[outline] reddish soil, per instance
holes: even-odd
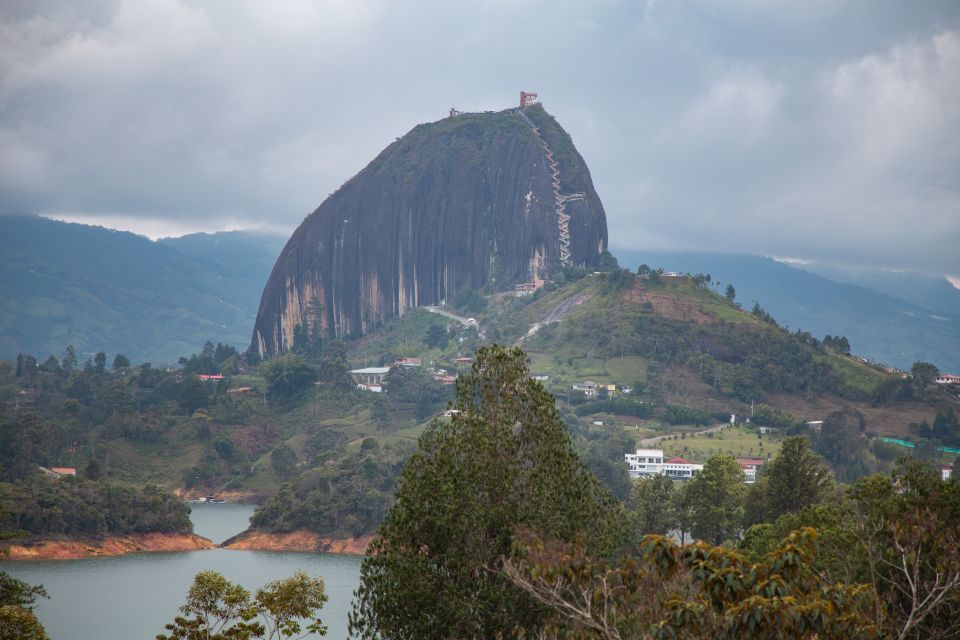
[[[214,548],[214,544],[206,538],[193,534],[146,533],[95,539],[72,540],[42,539],[16,542],[0,548],[1,557],[12,560],[46,560],[75,559],[102,556],[114,556],[140,552],[161,552],[201,550]]]
[[[245,532],[226,541],[221,546],[228,549],[253,550],[298,551],[310,551],[360,555],[364,555],[369,544],[375,536],[371,535],[343,539],[324,537],[312,532],[304,530],[298,530],[289,533]]]
[[[626,302],[637,304],[650,303],[653,307],[653,313],[659,316],[674,320],[693,321],[699,324],[709,324],[718,321],[715,317],[704,312],[696,303],[679,296],[675,292],[665,291],[649,291],[639,282],[622,293],[622,299]]]

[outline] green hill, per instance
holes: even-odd
[[[621,250],[616,253],[622,264],[635,269],[642,263],[672,271],[711,274],[714,283],[721,281],[720,291],[728,284],[734,284],[737,299],[749,309],[756,301],[783,323],[794,329],[799,328],[821,339],[827,334],[846,336],[857,354],[885,364],[907,370],[915,361],[925,361],[951,372],[960,368],[960,293],[945,280],[889,273],[876,274],[872,281],[844,279],[840,270],[821,275],[764,257],[713,253]]]
[[[0,357],[13,358],[20,352],[30,353],[41,360],[52,354],[62,355],[65,347],[72,343],[82,358],[100,350],[123,353],[136,362],[171,363],[209,339],[243,345],[249,341],[260,293],[282,243],[280,237],[247,233],[201,234],[155,242],[135,234],[32,217],[1,217],[0,222]]]
[[[441,413],[453,389],[434,379],[430,367],[455,375],[471,367],[467,360],[482,343],[520,344],[530,355],[532,372],[544,375],[575,446],[587,465],[622,499],[631,489],[622,455],[651,438],[669,453],[700,463],[717,451],[766,457],[775,454],[784,433],[807,431],[802,422],[822,420],[842,407],[861,412],[866,424],[851,444],[863,464],[844,467],[844,478],[889,464],[898,453],[871,436],[897,436],[917,443],[960,440],[955,417],[956,402],[936,388],[925,389],[825,347],[809,335],[782,329],[764,311],[746,312],[691,277],[635,276],[622,271],[592,275],[568,269],[546,288],[527,298],[469,292],[455,299],[444,313],[419,308],[354,341],[305,345],[301,356],[284,356],[246,370],[233,354],[214,350],[189,361],[186,370],[140,369],[65,372],[54,363],[16,367],[0,362],[0,468],[14,480],[37,464],[84,468],[94,459],[112,480],[135,485],[150,482],[200,495],[270,496],[298,477],[269,507],[291,529],[310,521],[325,535],[358,535],[371,532],[390,504],[396,476],[428,421]],[[347,368],[391,363],[399,357],[420,357],[424,366],[392,370],[384,395],[355,389]],[[590,398],[572,386],[588,381],[615,389]],[[720,430],[731,414],[751,416],[754,422]],[[223,381],[200,381],[193,373],[224,372]],[[773,427],[774,433],[759,434],[757,425]],[[892,383],[899,393],[879,393]],[[930,453],[930,447],[920,446],[917,455]]]

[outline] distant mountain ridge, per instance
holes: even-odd
[[[196,352],[207,339],[243,346],[249,340],[260,292],[283,240],[277,236],[247,232],[200,234],[155,241],[131,233],[28,216],[0,217],[0,358],[13,358],[20,352],[30,353],[41,361],[51,355],[61,356],[67,344],[73,344],[80,355],[100,351],[125,353],[133,362],[174,363],[179,356]]]
[[[136,362],[173,363],[180,356],[197,351],[205,339],[230,343],[241,348],[248,343],[262,289],[285,240],[280,236],[247,231],[198,234],[155,241],[126,232],[25,216],[0,218],[0,358],[13,358],[22,350],[42,360],[51,354],[61,356],[66,345],[73,343],[81,354],[102,350],[122,352]],[[930,361],[946,372],[960,372],[960,318],[942,309],[930,309],[859,285],[845,284],[765,257],[684,252],[614,250],[622,265],[635,269],[641,262],[671,270],[710,273],[715,280],[735,285],[738,302],[749,309],[756,300],[782,324],[812,332],[818,339],[827,334],[848,336],[856,354],[906,369],[916,360]]]
[[[728,284],[734,284],[737,301],[749,310],[756,301],[782,324],[806,331],[821,339],[827,334],[848,336],[855,354],[907,370],[917,360],[931,362],[945,371],[960,371],[960,315],[952,315],[943,310],[925,308],[914,303],[861,285],[837,282],[817,274],[761,256],[675,251],[613,250],[622,265],[634,269],[642,263],[675,271],[711,274],[713,280],[722,282],[721,291]]]
[[[921,308],[935,312],[960,317],[960,290],[955,287],[944,277],[909,271],[873,270],[855,269],[813,262],[798,267],[834,281],[862,286],[906,301]]]

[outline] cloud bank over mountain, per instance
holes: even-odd
[[[127,228],[156,235],[253,226],[289,230],[388,143],[420,122],[442,118],[451,105],[463,110],[499,109],[513,102],[519,89],[535,90],[572,136],[589,164],[606,209],[613,247],[725,250],[959,274],[955,249],[960,240],[960,6],[955,2],[906,3],[864,0],[793,2],[562,2],[261,2],[156,0],[17,2],[0,6],[0,212],[33,213]]]

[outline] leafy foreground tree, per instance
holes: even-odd
[[[680,545],[663,536],[645,536],[636,554],[623,557],[615,564],[593,559],[581,546],[547,540],[533,534],[518,537],[512,558],[504,563],[504,575],[550,610],[552,615],[545,638],[660,639],[688,638],[735,639],[846,639],[879,637],[871,618],[871,588],[866,585],[828,584],[809,568],[817,532],[809,528],[792,533],[779,547],[755,563],[733,550],[699,543]]]
[[[34,586],[15,578],[4,572],[0,571],[0,640],[49,640],[48,636],[33,611],[37,597],[49,597],[42,586]]]
[[[43,627],[32,611],[16,606],[0,606],[0,640],[50,640]]]
[[[258,590],[253,598],[247,590],[214,571],[204,571],[197,574],[187,596],[187,602],[179,609],[183,615],[175,617],[174,622],[165,626],[170,635],[158,634],[156,640],[231,640],[304,638],[310,635],[325,635],[326,628],[316,614],[328,599],[322,578],[312,578],[303,572],[297,572],[292,577],[271,582]]]
[[[899,466],[893,475],[878,474],[862,479],[850,491],[854,530],[869,568],[869,579],[875,586],[877,616],[892,638],[920,638],[931,640],[960,637],[960,483],[942,481],[937,473],[922,464],[901,459]]]
[[[849,489],[845,498],[826,504],[808,506],[799,512],[783,515],[771,524],[756,525],[748,529],[739,546],[753,560],[758,561],[775,548],[781,536],[794,529],[813,526],[820,534],[811,569],[833,584],[864,583],[872,585],[873,617],[885,638],[921,639],[960,638],[960,483],[942,481],[934,470],[902,458],[893,475],[878,474],[862,479]]]
[[[515,528],[527,527],[559,540],[581,539],[584,548],[602,558],[627,538],[627,518],[620,504],[580,462],[554,406],[553,398],[530,376],[524,352],[495,346],[479,349],[471,373],[459,378],[455,408],[460,411],[449,424],[435,420],[420,438],[419,447],[402,472],[394,505],[362,563],[361,579],[350,618],[351,636],[363,638],[491,638],[511,636],[517,627],[537,629],[547,613],[534,597],[507,579],[499,570],[503,557],[509,554]]]
[[[29,610],[33,609],[38,598],[49,598],[48,594],[42,585],[36,586],[27,583],[11,576],[5,572],[0,571],[0,606],[14,606]]]

